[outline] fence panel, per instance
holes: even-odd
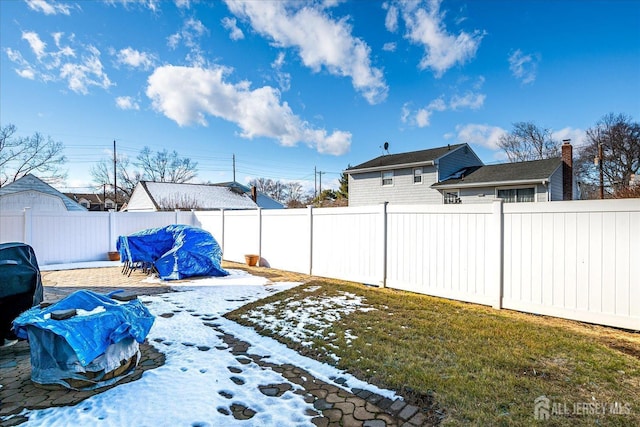
[[[177,217],[176,212],[117,212],[116,214],[115,227],[115,234],[116,238],[121,235],[128,235],[145,229],[152,228],[162,227],[173,224],[176,224],[176,219],[181,220]],[[95,213],[87,213],[90,215]]]
[[[15,242],[21,242],[24,238],[24,212],[20,211],[3,211],[0,215],[0,243]]]
[[[383,211],[380,206],[357,208],[321,208],[313,210],[312,261],[312,273],[316,275],[378,285],[382,284],[384,271],[384,222]]]
[[[607,200],[603,201],[578,201],[515,205],[504,205],[504,290],[503,307],[528,312],[633,329],[640,329],[640,266],[637,246],[640,239],[640,200]]]
[[[499,267],[496,254],[492,252],[496,233],[493,226],[492,205],[416,206],[388,206],[387,286],[408,291],[489,305],[493,303],[493,297],[499,284],[495,280],[495,268]]]
[[[306,209],[269,210],[262,210],[262,231],[261,252],[262,262],[266,265],[280,269],[309,274],[311,266],[311,221],[310,212],[316,211],[308,208]]]
[[[211,233],[222,249],[224,255],[224,241],[223,218],[223,211],[194,211],[193,225],[201,228]]]
[[[50,264],[103,260],[107,260],[107,253],[110,247],[109,236],[109,212],[44,212],[32,211],[31,216],[32,226],[31,239],[27,243],[33,247],[39,263],[43,265]]]
[[[245,263],[244,254],[259,254],[260,248],[260,218],[259,214],[260,210],[249,210],[239,211],[224,211],[224,218],[225,227],[224,236],[224,251],[223,258],[226,260]]]

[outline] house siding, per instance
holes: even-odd
[[[156,211],[156,208],[151,199],[142,186],[142,184],[138,184],[132,195],[127,205],[127,211]]]
[[[442,204],[442,197],[440,193],[430,187],[437,180],[437,172],[435,166],[423,166],[422,184],[413,184],[413,168],[398,169],[394,170],[393,185],[389,186],[382,186],[381,177],[381,172],[368,172],[349,175],[349,206],[353,207],[379,204],[386,202],[394,204]]]
[[[553,201],[563,201],[563,180],[562,167],[559,167],[551,176],[549,185],[551,197],[550,200]]]
[[[30,208],[34,211],[68,211],[64,203],[60,198],[53,195],[47,194],[37,191],[23,191],[17,193],[2,195],[0,198],[0,211],[21,211],[26,208]]]
[[[469,147],[465,145],[455,150],[441,158],[438,162],[439,181],[442,181],[461,169],[466,167],[477,166],[482,166],[483,164],[480,160]]]
[[[510,186],[500,186],[496,187],[490,186],[486,187],[464,188],[459,188],[459,196],[462,204],[474,204],[491,203],[497,199],[497,189],[526,188],[535,187],[535,202],[547,202],[547,187],[541,184],[522,184],[524,185]],[[443,195],[446,192],[454,192],[458,191],[457,189],[448,189],[446,190],[441,190]]]

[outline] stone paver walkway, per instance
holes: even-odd
[[[205,325],[215,329],[217,333],[221,334],[226,345],[214,350],[231,352],[242,366],[253,362],[263,369],[278,372],[289,382],[259,385],[259,391],[266,396],[279,397],[292,388],[290,383],[301,385],[302,390],[296,390],[314,409],[308,413],[315,425],[323,427],[412,427],[430,425],[425,414],[422,410],[399,399],[394,401],[366,390],[353,388],[350,392],[334,384],[346,385],[345,378],[331,378],[335,384],[324,382],[299,367],[288,364],[277,364],[270,362],[268,358],[248,353],[250,344],[223,332],[216,323],[206,321]],[[23,409],[40,409],[56,406],[74,405],[93,395],[118,385],[140,378],[144,371],[162,366],[165,356],[148,343],[141,344],[141,360],[134,373],[124,378],[117,384],[94,391],[75,391],[57,387],[36,386],[30,379],[30,360],[28,343],[23,341],[11,347],[0,349],[0,413],[0,425],[13,426],[25,422],[26,418],[18,416],[3,420],[3,416],[20,413]],[[171,292],[170,287],[142,282],[145,276],[136,271],[129,277],[122,275],[117,267],[92,269],[42,272],[46,301],[55,301],[81,288],[103,293],[122,288],[139,296]],[[218,406],[217,411],[239,420],[249,420],[256,414],[252,408],[230,402],[230,406]],[[230,379],[240,385],[242,368],[228,367]],[[231,401],[232,395],[225,396],[221,391],[222,396]]]

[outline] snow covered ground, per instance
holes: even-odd
[[[125,425],[148,426],[312,426],[311,417],[304,412],[313,408],[312,404],[306,403],[301,395],[292,392],[301,387],[290,382],[277,372],[262,368],[255,363],[243,364],[233,355],[221,338],[223,332],[250,343],[249,354],[268,356],[271,363],[288,363],[306,370],[317,378],[330,383],[336,378],[344,378],[349,386],[368,390],[393,399],[397,397],[393,392],[372,386],[330,366],[302,356],[272,339],[260,336],[251,329],[225,319],[222,315],[248,303],[296,286],[306,286],[299,283],[271,283],[265,278],[253,276],[241,270],[230,270],[231,275],[226,277],[201,279],[181,283],[173,288],[178,292],[140,298],[157,317],[147,339],[166,356],[165,365],[146,372],[139,380],[117,386],[73,406],[24,411],[29,420],[24,426],[121,426]],[[352,294],[335,301],[313,301],[314,305],[322,304],[323,322],[330,322],[355,309],[362,309],[362,301]],[[312,338],[298,335],[303,323],[317,320],[292,315],[290,323],[281,322],[271,327],[284,334],[294,335],[302,341]],[[250,420],[238,420],[222,413],[234,403],[246,406],[257,412]],[[260,392],[258,385],[289,383],[292,388],[279,397],[269,397]],[[239,385],[230,378],[240,379],[245,383]],[[255,319],[260,314],[255,310],[251,315]],[[229,368],[234,368],[240,373],[232,374]],[[216,323],[215,329],[205,323]]]

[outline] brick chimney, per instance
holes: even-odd
[[[562,171],[563,193],[563,200],[573,200],[573,170],[572,147],[569,139],[565,139],[567,140],[563,140],[562,149]]]
[[[257,204],[257,190],[256,186],[252,186],[251,189],[251,198],[255,204],[256,202]]]

